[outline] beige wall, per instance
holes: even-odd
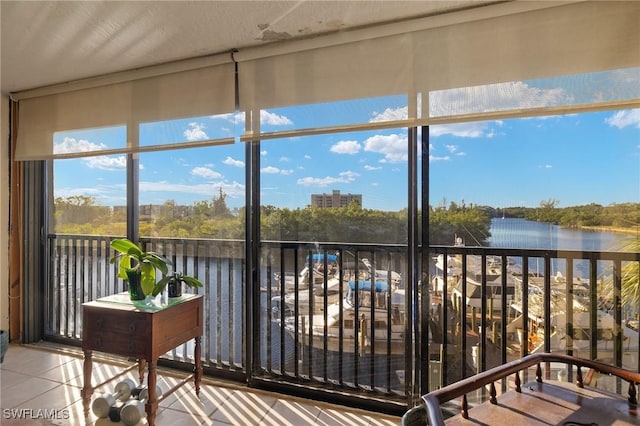
[[[8,228],[9,206],[9,163],[8,156],[9,118],[8,97],[3,94],[0,98],[0,329],[7,330],[9,327],[9,314],[8,309],[9,303],[9,286],[8,279],[9,257],[8,245],[9,239]]]

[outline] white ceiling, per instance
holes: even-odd
[[[294,1],[13,1],[1,0],[0,5],[1,23],[1,93],[14,92],[188,58],[203,56],[270,43],[281,43],[290,40],[357,28],[378,23],[391,22],[443,13],[471,7],[478,7],[496,2],[479,0],[423,1],[362,0],[322,1],[306,0]]]

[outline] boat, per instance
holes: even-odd
[[[272,291],[279,291],[282,286],[285,293],[291,292],[296,290],[296,278],[297,280],[297,290],[309,289],[309,277],[314,285],[320,285],[324,283],[325,275],[325,263],[327,267],[327,276],[332,277],[338,273],[338,255],[334,254],[315,253],[306,257],[305,264],[298,273],[297,279],[295,273],[286,272],[284,276],[279,272],[274,272],[274,282],[272,287]]]
[[[347,283],[355,278],[355,270],[344,271],[342,275],[343,283],[341,295],[340,276],[338,267],[337,256],[327,255],[332,266],[326,275],[319,267],[314,267],[313,278],[313,286],[309,289],[308,282],[308,264],[300,273],[297,292],[295,288],[295,283],[285,286],[284,298],[280,295],[272,296],[272,314],[275,318],[281,314],[280,309],[284,309],[284,316],[294,315],[296,311],[298,315],[307,315],[311,312],[318,313],[323,312],[326,305],[331,305],[338,302],[347,289]],[[398,272],[390,270],[384,270],[373,267],[366,257],[359,260],[362,265],[358,270],[358,280],[369,280],[389,282],[396,288],[401,286],[402,277]],[[324,264],[323,255],[314,255],[315,265]],[[303,273],[306,280],[302,279]]]
[[[573,355],[585,358],[591,358],[591,316],[589,298],[589,284],[587,280],[575,278],[573,283],[571,321],[571,328],[569,328],[567,313],[566,282],[562,276],[557,274],[551,281],[550,349],[554,352],[572,351]],[[615,339],[618,333],[622,333],[622,367],[636,369],[638,364],[639,344],[639,332],[624,321],[617,327],[613,313],[605,309],[606,304],[600,304],[596,308],[596,320],[597,326],[596,335],[597,343],[596,348],[598,360],[613,363],[614,355]],[[544,327],[543,294],[536,279],[530,280],[530,288],[528,300],[529,334],[527,341],[530,353],[544,352],[545,331]],[[523,328],[522,308],[521,303],[511,303],[511,308],[520,314],[506,326],[508,335]],[[519,345],[523,344],[524,337],[517,335]]]
[[[448,256],[447,258],[446,267],[444,260],[444,255],[441,254],[433,258],[435,270],[435,273],[432,278],[432,289],[435,294],[442,294],[445,288],[444,281],[445,272],[446,270],[447,282],[447,292],[450,292],[452,288],[456,285],[462,273],[461,262],[459,257],[455,256]]]
[[[452,303],[456,304],[458,300],[462,301],[463,293],[463,286],[466,285],[466,304],[468,309],[475,309],[479,312],[482,307],[482,282],[479,274],[474,276],[467,275],[466,281],[461,277],[451,293]],[[501,276],[488,276],[485,285],[485,294],[487,311],[502,311],[502,301],[503,285]],[[506,287],[505,285],[507,306],[512,302],[515,291],[515,287],[512,280],[507,279]]]
[[[506,286],[503,286],[502,271],[502,264],[499,258],[495,257],[487,258],[487,264],[484,277],[485,287],[485,294],[487,310],[494,310],[498,311],[502,310],[502,299],[503,287],[506,288],[506,296],[507,306],[512,302],[515,291],[515,282],[513,274],[507,272]],[[480,265],[470,261],[467,267],[467,273],[465,278],[462,274],[456,275],[457,282],[451,290],[451,300],[455,307],[463,297],[463,289],[466,285],[466,306],[469,308],[475,308],[479,311],[482,306],[482,288],[483,278]]]
[[[347,294],[343,299],[328,306],[326,313],[308,315],[289,316],[285,319],[284,330],[295,339],[299,339],[304,344],[311,342],[314,347],[323,348],[325,344],[329,351],[357,352],[361,354],[402,355],[406,354],[405,339],[405,289],[389,285],[386,281],[358,280],[350,280],[347,286]],[[372,332],[372,319],[374,332]]]

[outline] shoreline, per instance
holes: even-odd
[[[577,228],[578,229],[586,231],[607,232],[622,234],[631,235],[640,235],[640,225],[632,228],[627,228],[608,226],[582,226]]]

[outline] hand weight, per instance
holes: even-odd
[[[138,397],[140,399],[134,399],[126,402],[120,411],[120,421],[127,426],[136,426],[145,414],[145,405],[148,398],[148,389],[145,387],[139,390]],[[162,392],[160,388],[156,385],[156,398],[160,396]]]
[[[135,383],[129,379],[124,379],[115,386],[113,394],[106,395],[97,397],[92,404],[92,412],[99,418],[106,418],[109,414],[111,408],[117,401],[124,401],[128,399],[131,394],[131,392],[135,387]]]

